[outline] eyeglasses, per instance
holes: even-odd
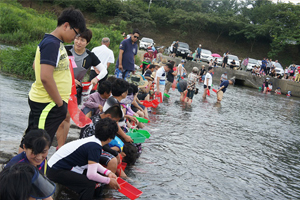
[[[139,39],[139,36],[135,36],[133,37]]]
[[[81,35],[72,27],[71,27],[74,31],[76,35],[76,37],[79,37]]]

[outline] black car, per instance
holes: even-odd
[[[186,58],[189,53],[190,53],[189,46],[187,43],[182,42],[178,42],[179,46],[178,44],[177,52],[175,52],[176,54],[176,56],[182,56],[182,58]],[[173,41],[172,45],[169,47],[168,50],[169,53],[173,53],[172,50],[173,50],[172,46],[176,41]]]

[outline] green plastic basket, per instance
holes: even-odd
[[[145,123],[149,123],[150,121],[150,120],[140,117],[133,116],[140,122]]]
[[[138,129],[140,130],[135,130],[138,132],[148,139],[149,137],[150,139],[151,134],[146,130]]]
[[[144,143],[146,138],[145,136],[137,131],[133,131],[133,132],[130,131],[126,134],[129,135],[131,137],[134,143]]]

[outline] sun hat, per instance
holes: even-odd
[[[148,81],[153,81],[154,79],[154,78],[151,71],[149,70],[147,70],[144,75],[145,79],[150,80]]]
[[[148,81],[143,79],[143,77],[139,74],[131,74],[131,76],[127,79],[128,83],[131,83],[139,87],[139,88],[146,87],[148,85]]]
[[[193,67],[192,71],[197,71],[198,73],[199,69],[197,67]]]

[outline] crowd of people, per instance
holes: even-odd
[[[59,17],[56,29],[49,34],[46,34],[38,46],[33,64],[36,80],[32,85],[29,93],[28,102],[30,110],[27,128],[21,140],[19,148],[19,154],[15,156],[6,164],[4,169],[0,174],[0,199],[44,199],[51,200],[57,184],[64,186],[76,193],[80,199],[93,199],[101,196],[103,186],[108,185],[114,189],[121,189],[116,177],[128,177],[120,166],[124,161],[128,165],[134,165],[142,150],[140,143],[135,143],[129,133],[136,130],[150,130],[139,118],[148,120],[151,109],[145,102],[157,101],[162,102],[164,98],[168,98],[169,90],[177,88],[181,95],[180,100],[191,104],[194,95],[198,93],[197,82],[203,79],[204,89],[203,99],[208,94],[207,90],[211,89],[213,67],[209,67],[206,72],[204,65],[200,71],[196,66],[188,76],[186,80],[185,59],[177,66],[175,62],[166,60],[158,53],[156,57],[151,57],[154,50],[149,48],[147,54],[143,56],[148,65],[142,65],[142,74],[135,71],[134,57],[137,53],[137,42],[140,36],[139,30],[134,30],[131,35],[121,42],[114,75],[109,77],[107,69],[115,59],[113,54],[109,47],[110,39],[106,37],[102,38],[101,46],[97,47],[90,51],[86,48],[92,38],[92,31],[86,28],[85,20],[81,12],[76,9],[70,8],[64,10]],[[75,95],[81,111],[91,122],[81,128],[78,139],[65,144],[70,126],[72,108],[69,105]],[[87,99],[83,99],[83,78],[90,69],[89,81],[91,85]],[[228,80],[223,80],[219,88],[217,99],[219,103],[228,85],[234,83],[234,79]],[[56,135],[58,145],[54,153],[48,161],[47,155]],[[73,45],[64,46],[63,42],[70,43],[74,41]],[[96,90],[90,89],[98,85]]]

